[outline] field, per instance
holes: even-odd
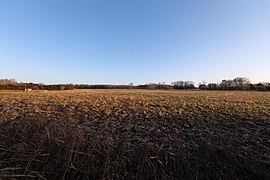
[[[74,90],[76,91],[22,92],[0,92],[0,179],[124,179],[270,179],[270,92],[180,91],[122,90]]]

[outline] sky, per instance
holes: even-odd
[[[30,82],[50,84],[60,83],[115,84],[127,84],[132,82],[138,84],[164,82],[168,83],[179,80],[190,80],[198,83],[202,81],[213,82],[219,82],[223,79],[232,79],[236,77],[247,77],[253,82],[270,82],[270,0],[150,0],[48,0],[44,1],[32,0],[0,0],[0,78],[14,78],[20,82]]]

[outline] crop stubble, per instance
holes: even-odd
[[[72,179],[76,178],[87,179],[194,179],[219,179],[270,178],[270,93],[250,92],[171,91],[123,90],[75,90],[77,91],[35,92],[28,93],[16,92],[0,92],[0,177],[18,178],[61,178]]]

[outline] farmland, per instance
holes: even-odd
[[[124,90],[75,90],[62,92],[58,91],[38,92],[0,92],[0,178],[41,179],[162,179],[270,179],[270,92],[204,91]]]

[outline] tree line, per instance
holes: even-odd
[[[199,86],[200,91],[201,90],[246,90],[265,91],[270,91],[270,83],[262,83],[252,84],[248,78],[242,77],[238,77],[232,80],[222,80],[222,82],[220,83],[208,83],[210,84],[202,83]]]
[[[76,84],[75,87],[77,89],[147,89],[152,90],[159,89],[163,90],[180,89],[196,89],[194,82],[190,81],[176,81],[178,82],[174,82],[171,84],[170,85],[163,82],[164,83],[158,82],[160,83],[151,83],[140,85],[134,86],[132,82],[128,85],[96,85],[80,84]]]
[[[141,85],[133,86],[133,82],[128,85],[96,85],[80,84],[76,84],[75,87],[77,89],[160,89],[169,90],[173,89],[178,90],[190,90],[194,89],[207,90],[239,90],[239,91],[243,90],[264,91],[270,91],[270,83],[262,83],[252,84],[248,78],[242,77],[238,77],[231,80],[224,80],[223,79],[221,83],[211,83],[207,84],[206,82],[202,83],[201,83],[196,87],[193,81],[176,81],[171,83],[170,85],[165,83],[152,83]]]
[[[248,78],[242,77],[238,77],[232,80],[222,80],[221,83],[208,83],[204,82],[199,84],[197,88],[194,83],[195,82],[189,81],[175,81],[170,84],[162,83],[151,83],[140,85],[135,86],[131,83],[127,85],[121,85],[105,84],[101,85],[79,84],[65,84],[49,85],[30,83],[19,83],[13,79],[0,79],[0,90],[23,90],[27,89],[38,90],[62,90],[85,89],[147,89],[151,90],[158,89],[169,90],[173,89],[178,90],[190,90],[194,89],[207,90],[243,90],[266,91],[270,91],[270,83],[262,83],[252,84]]]
[[[169,90],[174,88],[170,85],[158,83],[152,83],[141,85],[134,86],[131,82],[129,85],[110,85],[106,84],[102,85],[95,85],[81,84],[77,84],[75,85],[75,89],[150,89],[148,90],[160,89]]]
[[[18,91],[27,89],[36,90],[71,90],[75,89],[75,85],[71,84],[66,84],[48,85],[43,84],[27,83],[19,83],[15,81],[17,80],[11,79],[0,79],[0,90],[18,90]]]

